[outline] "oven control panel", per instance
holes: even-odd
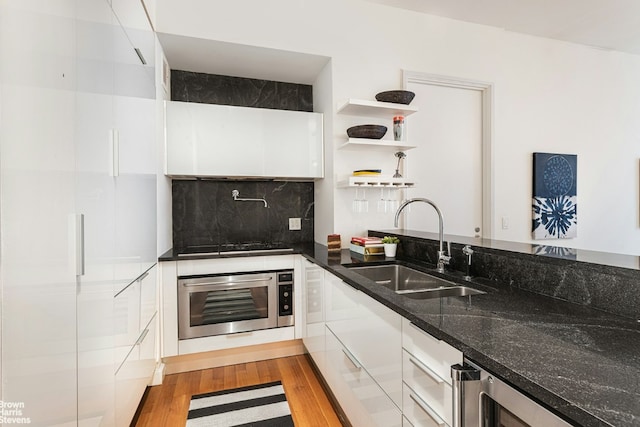
[[[293,272],[288,271],[286,272],[278,272],[277,276],[278,298],[278,326],[289,326],[293,325],[294,318],[293,315],[293,306],[294,302],[293,297]]]

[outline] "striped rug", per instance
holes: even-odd
[[[289,407],[281,381],[268,383],[192,396],[186,423],[186,427],[229,427],[234,426],[241,427],[283,427],[294,426]]]

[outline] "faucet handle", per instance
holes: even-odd
[[[471,256],[474,252],[470,245],[465,245],[462,250],[463,254],[469,256]]]
[[[446,255],[445,256],[444,251],[438,251],[438,260],[444,264],[449,264],[452,257],[450,255]]]

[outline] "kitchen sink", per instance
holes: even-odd
[[[482,294],[486,293],[475,289],[459,285],[455,283],[429,274],[403,265],[395,264],[385,264],[383,265],[357,266],[348,268],[352,271],[373,281],[377,284],[385,287],[397,293],[413,299],[422,299],[439,298],[453,296],[464,296]]]
[[[425,299],[449,297],[461,297],[474,295],[485,294],[485,292],[479,290],[464,286],[456,285],[457,286],[446,288],[430,289],[428,290],[412,292],[413,293],[406,293],[405,296],[412,299]]]

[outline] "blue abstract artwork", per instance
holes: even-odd
[[[532,207],[533,211],[532,234],[534,239],[558,239],[573,238],[577,236],[577,155],[565,154],[533,153],[533,200]]]

